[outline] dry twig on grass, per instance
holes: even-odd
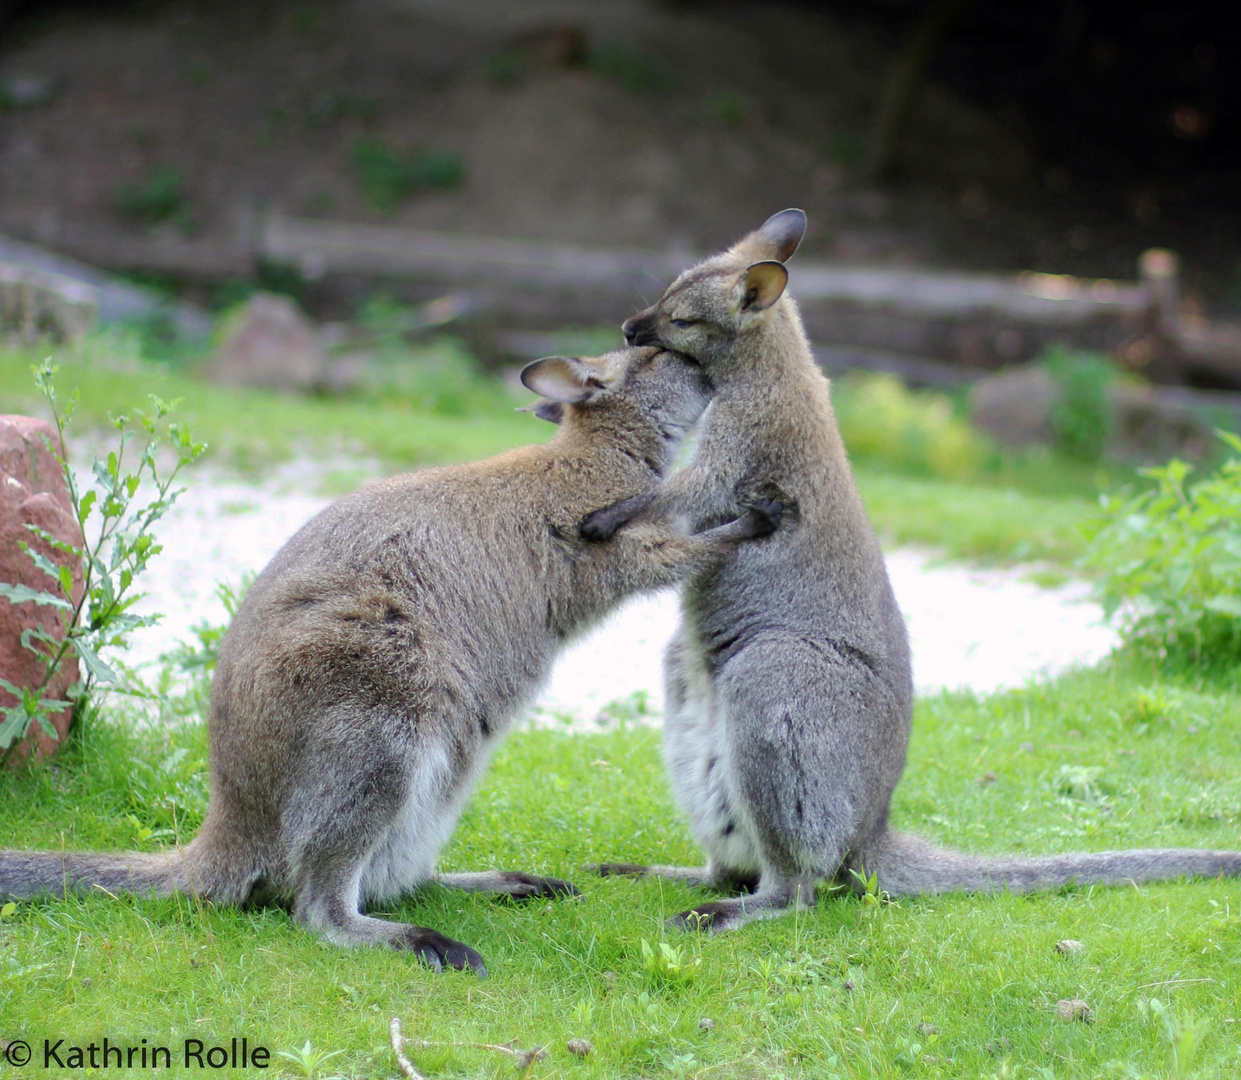
[[[506,1045],[469,1042],[442,1042],[419,1038],[415,1043],[420,1047],[426,1049],[447,1047],[491,1050],[511,1056],[514,1060],[515,1068],[520,1072],[525,1072],[534,1062],[547,1058],[547,1053],[543,1046],[539,1045],[528,1051],[516,1049],[511,1043]],[[404,1054],[404,1043],[399,1019],[394,1017],[390,1022],[389,1027],[392,1047],[403,1075],[411,1080],[425,1080]]]
[[[404,1043],[399,1018],[393,1017],[389,1025],[390,1043],[402,1075],[409,1080],[427,1080],[413,1065],[404,1053]]]

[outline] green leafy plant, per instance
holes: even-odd
[[[1068,456],[1083,461],[1095,461],[1100,458],[1111,432],[1111,412],[1107,392],[1117,373],[1116,366],[1106,357],[1098,353],[1053,347],[1046,352],[1041,361],[1057,386],[1058,398],[1052,408],[1050,419],[1056,447]]]
[[[1143,1016],[1158,1023],[1169,1054],[1169,1073],[1172,1080],[1187,1080],[1195,1074],[1194,1061],[1210,1026],[1208,1019],[1194,1017],[1187,1014],[1174,1016],[1169,1008],[1158,998],[1139,1000],[1138,1007]]]
[[[299,1050],[289,1051],[277,1051],[278,1055],[293,1063],[294,1067],[298,1069],[303,1077],[314,1078],[318,1076],[320,1068],[327,1061],[344,1053],[343,1050],[330,1051],[317,1050],[313,1048],[311,1041],[307,1040]],[[322,1080],[334,1080],[329,1077]]]
[[[1056,785],[1059,792],[1068,798],[1087,803],[1096,803],[1101,797],[1102,791],[1100,780],[1104,770],[1101,766],[1093,766],[1066,764],[1060,766],[1056,779]]]
[[[667,941],[661,940],[654,946],[645,939],[641,939],[640,944],[644,971],[648,982],[655,986],[681,985],[690,982],[700,966],[701,957],[690,955],[689,950],[678,946],[672,946]]]
[[[456,316],[459,309],[451,297],[415,306],[403,305],[384,297],[375,297],[363,304],[358,319],[367,336],[363,343],[371,357],[350,393],[358,399],[390,403],[399,401],[416,410],[444,417],[465,417],[519,404],[499,380],[487,374],[468,350],[455,339],[442,335],[425,342],[410,343],[409,336],[431,332]]]
[[[1136,647],[1196,664],[1201,662],[1234,664],[1241,660],[1241,458],[1232,455],[1214,473],[1191,485],[1187,482],[1193,467],[1175,458],[1163,466],[1139,470],[1139,474],[1154,481],[1154,487],[1142,492],[1101,497],[1102,516],[1088,529],[1091,540],[1082,565],[1100,573],[1096,591],[1108,617],[1117,620],[1125,642]],[[1220,431],[1217,436],[1236,454],[1241,453],[1241,437]]]
[[[877,871],[873,872],[868,876],[865,872],[864,868],[860,871],[856,869],[850,868],[850,873],[860,887],[861,913],[866,913],[879,910],[882,906],[894,903],[888,893],[879,886]]]
[[[63,470],[73,511],[83,535],[82,547],[65,543],[43,529],[27,524],[29,531],[68,559],[59,564],[23,541],[20,546],[51,583],[44,591],[0,582],[0,596],[12,603],[31,602],[56,609],[62,617],[58,634],[34,626],[23,631],[21,645],[40,659],[43,673],[35,686],[18,687],[1,678],[0,685],[20,702],[16,706],[0,707],[0,750],[5,760],[35,723],[52,738],[58,737],[50,716],[87,701],[96,685],[129,692],[143,692],[131,679],[125,678],[100,655],[108,649],[125,646],[129,632],[155,622],[159,616],[139,616],[130,610],[141,594],[133,592],[133,583],[160,549],[151,530],[181,493],[172,486],[179,471],[206,451],[181,424],[167,423],[165,434],[175,460],[170,469],[155,460],[161,440],[160,431],[173,406],[152,395],[150,411],[133,411],[144,437],[136,466],[127,472],[126,450],[136,434],[127,415],[111,418],[120,443],[104,460],[94,459],[92,469],[97,486],[84,491],[66,457],[63,436],[78,399],[76,392],[62,411],[52,382],[58,369],[48,361],[32,369],[38,389],[50,405],[59,445],[49,446]],[[81,677],[67,690],[68,701],[49,698],[47,690],[57,672],[73,655],[80,661]],[[144,503],[136,498],[144,480],[154,485],[154,497]],[[80,587],[75,579],[74,565],[80,566]]]
[[[215,591],[225,608],[227,616],[225,622],[217,624],[202,620],[191,629],[197,644],[181,641],[169,652],[161,655],[161,661],[187,673],[201,672],[209,674],[214,671],[220,644],[245,594],[253,583],[257,575],[252,571],[244,574],[240,584],[236,587],[224,582],[218,582]]]
[[[353,163],[362,192],[373,209],[380,213],[392,213],[403,198],[421,190],[442,190],[459,186],[464,181],[465,167],[459,155],[452,151],[414,148],[402,153],[395,151],[378,135],[359,136],[353,146]]]

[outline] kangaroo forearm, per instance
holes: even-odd
[[[639,517],[648,522],[670,523],[684,531],[696,533],[713,522],[725,521],[737,517],[741,512],[735,492],[706,472],[690,467],[659,486],[643,493],[591,512],[579,524],[579,535],[588,542],[597,543],[610,541],[622,527]]]
[[[741,537],[739,531],[716,530],[697,536],[684,536],[666,523],[642,520],[617,533],[611,543],[612,550],[609,565],[615,580],[626,584],[628,591],[643,591],[677,584],[687,576],[714,563],[731,552]]]
[[[738,517],[742,512],[737,490],[728,477],[715,474],[710,470],[691,466],[675,474],[657,488],[644,512],[646,517],[659,520],[687,522],[690,532],[698,532],[713,522],[725,521]]]

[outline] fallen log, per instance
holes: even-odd
[[[1030,272],[994,275],[841,265],[800,259],[790,264],[791,282],[812,339],[825,348],[861,350],[863,354],[960,365],[978,372],[1032,359],[1052,344],[1106,351],[1162,382],[1205,381],[1241,389],[1241,326],[1223,326],[1183,317],[1179,308],[1179,266],[1174,253],[1154,249],[1141,256],[1138,280],[1129,282]],[[314,220],[271,214],[236,229],[232,238],[186,238],[164,231],[141,236],[119,230],[61,226],[56,245],[108,268],[157,270],[200,280],[253,275],[261,260],[293,266],[308,279],[359,279],[360,292],[376,279],[405,281],[409,292],[422,299],[456,289],[492,326],[529,329],[572,323],[616,322],[657,295],[696,256],[690,251],[608,250],[517,238],[469,236],[393,226]]]

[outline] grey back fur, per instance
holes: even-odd
[[[325,509],[284,545],[250,589],[222,643],[210,698],[211,799],[201,831],[186,847],[162,855],[0,851],[0,896],[21,897],[67,889],[191,893],[226,904],[273,898],[290,902],[296,921],[340,944],[376,943],[413,951],[432,966],[484,967],[478,952],[433,930],[367,917],[363,904],[389,901],[435,877],[434,864],[474,783],[514,718],[538,691],[563,645],[628,595],[702,571],[742,540],[775,527],[759,513],[692,538],[651,522],[602,547],[579,540],[576,523],[592,509],[655,486],[682,440],[709,402],[710,388],[697,365],[662,350],[630,348],[589,360],[552,358],[527,366],[522,379],[544,397],[538,412],[562,421],[555,439],[477,463],[415,472],[372,483]],[[517,872],[438,875],[445,885],[520,896],[573,893],[568,883]]]
[[[1069,855],[1037,859],[976,859],[936,849],[887,825],[890,801],[906,760],[913,695],[908,640],[877,542],[858,495],[832,410],[828,383],[815,363],[782,264],[797,248],[806,225],[803,212],[786,209],[728,250],[682,273],[654,305],[624,323],[628,341],[676,349],[700,360],[717,390],[691,465],[652,492],[591,515],[582,523],[583,536],[603,540],[630,518],[680,518],[692,529],[731,518],[758,496],[783,502],[786,524],[763,544],[747,546],[689,579],[682,590],[682,622],[665,655],[665,746],[672,787],[708,860],[702,869],[605,864],[602,872],[653,872],[705,884],[757,888],[752,895],[705,904],[676,917],[679,924],[723,929],[812,902],[817,880],[877,873],[880,887],[893,894],[954,890],[1053,888],[1072,880],[1108,882],[1196,874],[1241,874],[1241,854],[1232,852],[1154,851]]]

